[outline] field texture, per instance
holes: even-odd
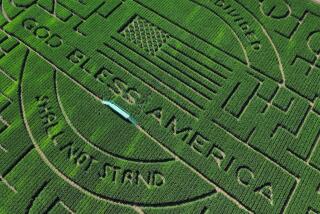
[[[320,5],[309,0],[148,0],[0,0],[0,214],[41,213],[62,214],[66,213],[163,214],[230,214],[234,213],[281,214],[320,214]]]

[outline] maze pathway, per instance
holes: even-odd
[[[136,213],[140,214],[177,213],[213,214],[220,213],[275,213],[320,214],[320,6],[316,1],[285,0],[54,0],[0,0],[0,213]]]

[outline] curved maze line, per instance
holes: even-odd
[[[19,80],[19,104],[22,113],[21,118],[22,116],[23,123],[34,146],[40,157],[45,164],[57,175],[70,185],[82,193],[86,195],[99,201],[104,201],[116,205],[130,208],[137,212],[139,210],[142,208],[161,208],[177,206],[189,203],[193,203],[201,199],[209,197],[218,191],[214,190],[196,197],[190,198],[183,200],[171,202],[157,203],[147,203],[127,201],[120,199],[115,199],[92,191],[87,188],[81,186],[66,175],[61,172],[56,166],[51,163],[39,146],[36,141],[29,125],[26,117],[26,113],[24,104],[23,91],[23,76],[25,69],[28,57],[31,51],[33,54],[33,50],[27,49],[23,63],[20,73]],[[39,55],[35,53],[35,55]],[[46,62],[48,61],[44,59]],[[43,57],[40,58],[43,59]]]
[[[61,99],[59,93],[59,89],[57,77],[57,71],[54,71],[54,88],[56,96],[58,101],[59,107],[67,123],[72,130],[87,144],[91,147],[104,154],[108,156],[112,156],[118,159],[119,159],[131,162],[145,164],[165,163],[171,162],[176,160],[174,158],[159,160],[148,160],[148,161],[132,158],[125,157],[112,152],[103,150],[99,147],[95,145],[91,142],[78,131],[76,127],[75,127],[70,119],[67,114],[61,101]]]

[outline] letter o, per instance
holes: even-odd
[[[41,39],[45,39],[49,37],[50,35],[50,31],[47,27],[41,26],[37,27],[34,31],[34,35],[39,38]]]

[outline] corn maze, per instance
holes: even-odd
[[[66,213],[209,214],[231,213],[283,214],[320,214],[320,5],[310,0],[5,0],[0,2],[0,214],[39,213]]]

